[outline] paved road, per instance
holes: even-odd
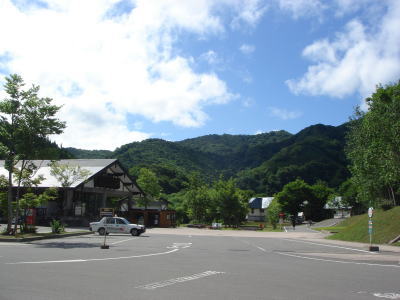
[[[370,253],[358,245],[340,245],[323,241],[318,233],[277,233],[211,231],[205,230],[155,229],[138,238],[125,235],[111,235],[106,239],[111,248],[107,250],[100,249],[103,238],[97,235],[74,237],[55,240],[45,240],[24,244],[0,243],[0,299],[206,299],[377,299],[381,298],[400,299],[400,253],[390,248],[378,254]]]

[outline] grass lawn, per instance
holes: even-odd
[[[387,243],[399,235],[400,235],[400,207],[396,207],[386,211],[380,210],[376,210],[372,218],[373,224],[373,229],[372,242],[378,244],[383,244]],[[340,240],[360,242],[369,243],[368,224],[368,214],[355,216],[345,220],[336,226],[323,228],[319,228],[316,230],[325,230],[336,233],[326,238]],[[393,244],[399,246],[400,242]]]
[[[324,227],[312,228],[313,230],[322,231],[327,231],[333,233],[338,233],[346,229],[346,227],[344,226],[332,226],[330,227]]]

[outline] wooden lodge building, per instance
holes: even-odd
[[[125,169],[117,159],[68,159],[58,161],[59,164],[88,170],[89,176],[84,180],[79,180],[66,187],[62,187],[56,177],[51,175],[50,160],[38,160],[32,161],[38,168],[34,177],[43,176],[44,180],[36,187],[31,190],[36,193],[41,193],[45,188],[56,187],[58,191],[58,198],[35,209],[36,219],[36,224],[47,225],[53,218],[60,219],[69,226],[87,226],[89,222],[99,220],[102,212],[108,210],[115,214],[126,218],[133,223],[140,223],[150,227],[156,226],[163,227],[175,226],[175,211],[168,209],[168,202],[164,201],[151,203],[146,210],[137,206],[137,199],[145,196],[135,180]],[[4,167],[4,160],[0,160],[0,174],[8,178],[8,172]]]

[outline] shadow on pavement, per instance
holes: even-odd
[[[75,242],[48,242],[44,243],[30,243],[40,248],[60,248],[64,249],[81,248],[97,248],[99,247],[99,243],[93,243]]]

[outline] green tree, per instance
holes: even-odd
[[[155,173],[149,169],[145,168],[141,168],[138,175],[137,182],[139,186],[144,192],[145,193],[144,197],[142,197],[138,198],[138,204],[146,209],[151,200],[158,199],[161,193],[161,187],[159,184],[158,179]]]
[[[306,219],[311,219],[315,221],[319,221],[325,217],[324,212],[324,207],[327,202],[329,198],[334,192],[333,188],[328,187],[326,183],[322,181],[318,181],[318,182],[310,187],[313,193],[314,197],[311,197],[307,204],[304,208],[304,211]]]
[[[298,212],[304,210],[304,206],[309,203],[314,202],[315,196],[311,187],[301,179],[296,180],[289,183],[284,186],[282,191],[276,194],[275,197],[282,208],[285,212],[295,216],[297,216]]]
[[[347,143],[346,152],[351,164],[350,168],[352,175],[352,180],[357,187],[358,197],[359,201],[363,202],[365,206],[377,204],[390,200],[393,205],[397,205],[400,186],[399,180],[400,176],[400,80],[398,83],[385,86],[378,86],[375,92],[366,101],[368,108],[367,113],[356,108],[355,117],[351,124],[351,129],[347,137]]]
[[[274,198],[270,204],[267,209],[267,216],[268,220],[273,228],[275,230],[279,221],[279,214],[280,214],[282,210],[281,206],[278,201],[277,198]]]
[[[225,225],[233,226],[237,226],[244,220],[248,210],[247,205],[248,193],[237,188],[235,179],[230,179],[226,181],[221,179],[215,183],[213,188],[214,190],[213,194],[214,202],[217,205],[219,214],[222,220]]]
[[[1,149],[6,156],[6,167],[9,173],[8,180],[8,222],[7,231],[11,232],[12,209],[13,193],[13,174],[16,164],[20,161],[19,170],[22,173],[32,159],[36,159],[42,151],[41,147],[50,134],[60,134],[65,127],[65,123],[58,120],[56,115],[60,107],[52,104],[52,98],[39,98],[39,86],[34,85],[28,89],[24,89],[24,82],[21,76],[14,74],[6,78],[6,82],[4,86],[7,97],[0,101],[0,133],[2,144]],[[16,200],[18,207],[19,195],[19,188],[20,184],[18,182]],[[17,208],[16,213],[19,213]]]
[[[86,180],[91,174],[89,170],[81,168],[80,166],[72,166],[67,164],[63,164],[57,161],[52,161],[50,164],[50,174],[55,177],[60,184],[63,188],[67,188],[80,181]]]
[[[210,208],[211,198],[208,187],[206,185],[202,185],[190,189],[186,192],[185,197],[185,204],[187,209],[187,213],[189,217],[193,222],[204,223],[208,223],[210,220]]]
[[[210,210],[211,198],[208,186],[204,182],[200,176],[199,172],[193,172],[188,176],[188,180],[186,191],[184,197],[184,207],[190,219],[195,222],[204,223],[209,221],[209,217],[208,214]]]
[[[34,230],[35,226],[33,225],[27,225],[26,220],[28,209],[35,208],[57,198],[58,192],[56,188],[50,188],[39,194],[34,193],[31,189],[28,189],[28,192],[23,194],[19,200],[19,207],[22,211],[23,221],[21,228],[21,232],[30,232]]]
[[[4,175],[0,175],[0,210],[2,214],[2,216],[7,217],[8,215],[8,204],[7,193],[2,191],[7,190],[8,185],[8,181],[6,177]]]
[[[86,180],[91,174],[89,170],[81,168],[80,166],[72,166],[68,164],[63,164],[57,161],[53,161],[49,164],[50,168],[50,174],[55,177],[60,184],[64,191],[63,195],[64,199],[59,203],[61,207],[63,207],[67,197],[67,193],[66,189],[76,183],[82,181]]]

